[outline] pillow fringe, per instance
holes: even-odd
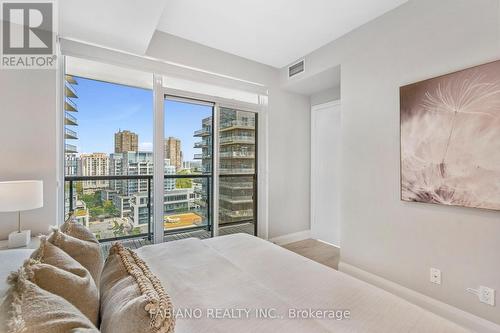
[[[17,271],[12,273],[8,276],[7,281],[11,289],[10,297],[12,297],[12,301],[10,305],[9,314],[7,321],[7,327],[10,333],[22,333],[25,329],[25,322],[22,316],[22,312],[23,296],[25,292],[26,286],[26,273],[23,266]]]
[[[144,310],[149,313],[150,319],[150,326],[156,329],[156,333],[173,333],[176,319],[171,315],[173,314],[171,298],[167,295],[160,281],[151,271],[147,265],[134,251],[127,249],[120,243],[114,243],[110,250],[110,254],[118,254],[125,268],[130,275],[134,277],[139,287],[140,292],[146,297],[147,303]]]

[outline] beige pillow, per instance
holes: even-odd
[[[153,275],[145,263],[132,251],[117,243],[112,246],[103,270],[100,289],[101,293],[101,332],[105,333],[112,332],[130,333],[141,332],[169,333],[174,332],[173,308],[170,298],[166,293],[158,278]]]
[[[47,291],[62,297],[71,303],[90,319],[94,325],[98,325],[99,307],[99,297],[98,290],[92,277],[87,269],[61,249],[42,238],[39,249],[32,254],[31,259],[24,264],[28,279]]]
[[[9,278],[9,282],[11,286],[2,305],[2,314],[5,327],[0,327],[1,332],[18,333],[60,333],[75,332],[98,333],[97,329],[82,313],[66,300],[43,289],[27,279],[25,270],[22,267],[18,272],[12,273]]]
[[[61,226],[60,230],[64,233],[71,236],[82,240],[89,241],[96,243],[98,243],[98,241],[94,234],[86,227],[80,223],[73,220],[73,215],[65,221],[65,223]]]
[[[49,236],[48,241],[61,249],[68,254],[88,270],[93,278],[96,285],[99,286],[100,277],[103,266],[103,259],[101,249],[99,244],[95,242],[79,239],[66,234],[57,229],[55,229],[53,233]]]

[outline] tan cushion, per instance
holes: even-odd
[[[94,234],[86,227],[80,223],[74,221],[72,214],[65,222],[60,228],[61,231],[66,234],[81,240],[90,241],[98,244],[98,241]]]
[[[103,259],[101,249],[99,244],[95,242],[79,239],[66,234],[57,229],[49,236],[48,241],[61,249],[78,262],[89,271],[97,286],[99,286],[100,276],[103,266]]]
[[[114,332],[126,333],[131,332],[148,332],[167,333],[174,332],[175,321],[171,315],[173,310],[171,301],[157,277],[153,275],[145,263],[131,250],[125,248],[119,244],[114,244],[111,248],[103,270],[100,287],[101,295],[101,332],[105,333]]]
[[[87,269],[61,249],[42,238],[39,249],[32,254],[31,259],[25,262],[25,270],[29,279],[40,287],[52,293],[62,297],[71,303],[90,319],[94,325],[98,325],[99,307],[99,297],[98,290],[92,277]]]
[[[5,322],[5,327],[0,327],[1,332],[18,333],[60,333],[75,332],[98,333],[97,329],[82,313],[66,300],[41,288],[26,278],[26,273],[22,267],[18,272],[12,273],[8,280],[11,286],[1,307]]]

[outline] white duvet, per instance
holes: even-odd
[[[378,332],[382,333],[417,332],[427,333],[436,332],[469,332],[461,327],[380,289],[310,260],[259,238],[244,234],[237,234],[203,240],[193,238],[143,247],[136,251],[146,261],[151,269],[160,279],[173,301],[177,318],[176,333],[199,332],[220,333],[334,332]]]

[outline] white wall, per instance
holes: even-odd
[[[56,75],[54,70],[0,70],[0,181],[30,179],[40,179],[44,181],[44,208],[22,213],[22,226],[27,229],[31,229],[33,234],[47,232],[50,225],[56,224],[56,144]],[[6,238],[10,232],[17,229],[17,213],[0,213],[0,239]]]
[[[279,71],[275,68],[233,55],[157,31],[154,35],[147,53],[148,56],[202,69],[209,71],[263,84],[269,87],[269,157],[269,238],[306,230],[310,229],[309,212],[309,192],[310,130],[310,102],[308,97],[292,93],[288,93],[279,87]]]
[[[341,95],[340,92],[340,85],[339,87],[335,87],[327,89],[311,95],[310,100],[312,106],[318,105],[334,101],[339,100]]]
[[[480,303],[476,297],[464,291],[468,287],[488,286],[497,290],[497,305],[500,288],[500,212],[433,205],[400,202],[399,176],[399,86],[494,60],[500,58],[500,2],[496,0],[411,0],[406,4],[314,52],[306,57],[306,66],[312,73],[341,63],[342,68],[341,92],[343,130],[341,205],[342,218],[341,227],[342,261],[365,270],[494,322],[500,323],[500,306],[492,307]],[[443,284],[439,286],[429,283],[429,270],[430,266],[442,269]]]

